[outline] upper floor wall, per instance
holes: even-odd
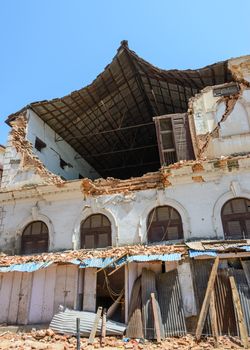
[[[250,65],[250,56],[246,56],[238,59],[233,59],[229,61],[229,67],[235,76],[237,83],[229,83],[221,85],[211,86],[207,87],[194,97],[190,99],[189,108],[189,113],[195,153],[198,158],[206,158],[211,159],[238,154],[246,154],[250,152],[250,87],[249,83]]]
[[[0,249],[12,254],[21,252],[21,237],[28,224],[34,221],[41,221],[48,227],[48,250],[53,251],[65,249],[79,249],[81,245],[81,229],[85,220],[94,214],[101,214],[105,216],[110,224],[111,242],[113,246],[152,242],[152,235],[149,231],[149,217],[156,207],[167,206],[173,208],[172,219],[178,219],[176,225],[181,225],[181,236],[176,236],[171,226],[170,239],[182,238],[186,240],[223,239],[225,234],[221,217],[221,210],[228,200],[236,198],[243,198],[250,199],[250,158],[243,158],[238,161],[238,165],[226,170],[225,165],[218,166],[208,162],[202,165],[184,166],[173,170],[164,187],[160,188],[145,189],[140,191],[133,191],[133,183],[127,191],[97,196],[87,195],[82,187],[82,181],[68,182],[59,188],[54,185],[38,186],[28,189],[0,193]],[[161,221],[168,221],[166,217]]]
[[[9,134],[3,161],[3,173],[1,187],[16,188],[20,188],[24,186],[45,183],[55,183],[60,184],[65,180],[78,179],[84,177],[88,177],[94,179],[100,176],[68,143],[63,140],[44,122],[31,110],[27,110],[26,115],[21,115],[11,122],[12,129]]]
[[[86,177],[93,179],[99,177],[99,175],[92,166],[87,163],[76,151],[40,118],[31,110],[28,110],[27,117],[27,140],[32,143],[34,153],[42,162],[47,169],[55,174],[60,176],[67,180],[80,179],[78,178]],[[44,142],[44,146],[39,151],[36,147],[36,143],[38,139]]]

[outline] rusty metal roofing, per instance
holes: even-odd
[[[127,41],[123,41],[111,63],[97,77],[91,84],[64,97],[51,100],[32,103],[20,111],[9,116],[7,122],[9,123],[19,114],[29,108],[33,111],[57,133],[60,137],[66,141],[104,177],[112,176],[123,179],[133,176],[140,176],[147,172],[159,170],[160,166],[156,136],[153,117],[159,115],[186,112],[189,98],[193,96],[203,88],[207,86],[222,84],[233,80],[226,61],[207,66],[200,69],[190,70],[164,70],[156,67],[142,59],[133,51],[129,49]]]

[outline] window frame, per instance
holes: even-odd
[[[250,199],[242,197],[237,197],[235,198],[229,199],[229,200],[225,202],[221,209],[221,218],[223,229],[225,239],[246,239],[250,238],[250,231],[248,234],[246,224],[246,220],[250,220],[250,208],[249,211],[250,205]],[[235,221],[239,222],[241,230],[241,237],[237,236],[239,235],[234,236],[230,235],[229,230],[228,224],[233,221]],[[246,211],[242,213],[234,213],[233,210],[232,202],[236,200],[244,200]],[[228,204],[230,204],[232,213],[228,214],[223,214],[223,212]],[[246,203],[249,202],[249,205]]]
[[[35,254],[44,253],[48,252],[49,248],[49,229],[45,222],[41,220],[36,220],[31,222],[26,225],[22,232],[21,241],[21,255]],[[39,234],[33,233],[32,233],[35,228],[33,228],[36,223],[41,223],[41,227],[40,232]],[[30,233],[26,235],[26,231],[30,228]],[[46,242],[44,243],[40,243],[44,241]]]
[[[80,229],[80,248],[82,249],[100,249],[112,246],[112,230],[111,223],[107,216],[103,214],[99,213],[95,213],[97,214],[92,214],[85,219],[81,224]],[[102,247],[98,247],[98,243],[99,237],[100,234],[105,234],[109,235],[107,240],[108,244]],[[92,227],[92,218],[96,216],[101,216],[101,225],[103,226],[96,227]],[[94,246],[92,247],[88,247],[86,248],[86,244],[85,237],[88,236],[93,236],[94,238]],[[84,228],[84,223],[85,225],[89,219],[90,221],[90,225],[89,229],[88,227]],[[109,225],[105,226],[103,224],[103,220],[104,218],[108,221]]]
[[[183,240],[184,238],[183,225],[182,218],[178,210],[173,207],[169,205],[161,205],[163,206],[158,206],[152,209],[148,215],[147,220],[147,239],[148,243],[154,243],[159,242],[170,241]],[[178,217],[179,218],[171,219],[162,220],[158,220],[158,209],[160,209],[161,208],[166,208],[169,210],[173,210],[174,212]],[[163,238],[166,237],[165,239],[157,240],[151,239],[154,234],[153,230],[161,228],[164,227],[165,232]],[[170,228],[168,227],[177,227],[178,231],[178,235],[179,236],[175,238],[176,239],[170,238],[166,234],[166,228]],[[156,216],[157,221],[152,221],[153,215],[155,214]],[[171,214],[168,215],[171,216]]]

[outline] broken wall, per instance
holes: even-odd
[[[27,224],[36,220],[41,220],[49,227],[49,251],[80,248],[80,225],[90,215],[100,213],[106,215],[111,222],[112,246],[142,243],[147,242],[147,223],[148,215],[154,207],[168,205],[177,210],[181,216],[185,240],[220,238],[224,237],[222,224],[220,215],[221,209],[227,200],[237,197],[243,197],[250,198],[250,184],[249,180],[250,158],[246,157],[232,161],[195,163],[166,170],[169,174],[167,187],[146,189],[138,191],[133,191],[133,180],[131,180],[131,189],[127,188],[126,192],[113,192],[95,196],[84,193],[82,187],[82,181],[69,182],[60,186],[52,185],[36,186],[15,191],[0,192],[1,221],[0,232],[0,249],[13,254],[19,252],[22,232]],[[113,191],[115,187],[115,179],[112,189]],[[127,184],[128,180],[123,180]]]
[[[196,157],[201,158],[206,158],[211,159],[234,155],[247,154],[250,152],[250,88],[249,84],[250,64],[250,56],[229,61],[229,67],[232,71],[234,77],[238,83],[231,83],[215,86],[207,87],[194,97],[190,99],[189,110],[193,141]]]
[[[86,176],[94,179],[99,176],[94,169],[77,153],[63,140],[56,142],[56,140],[59,136],[31,111],[29,110],[24,114],[18,116],[11,124],[12,128],[9,134],[6,147],[3,163],[3,174],[1,187],[15,188],[19,188],[23,186],[45,183],[55,183],[59,185],[63,183],[63,179],[68,180]],[[35,148],[36,136],[47,145],[39,151]],[[62,166],[61,159],[66,166]]]
[[[42,162],[48,170],[68,180],[74,179],[78,179],[79,175],[93,179],[99,177],[99,175],[92,166],[87,163],[77,152],[40,118],[31,110],[28,110],[27,136],[27,140],[32,143],[34,153]],[[46,144],[46,147],[39,151],[35,148],[36,136]],[[60,158],[70,165],[64,168],[60,167]]]

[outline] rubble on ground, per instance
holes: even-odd
[[[134,339],[111,337],[106,337],[101,344],[100,338],[95,338],[93,345],[88,345],[88,338],[81,338],[81,349],[89,350],[98,349],[119,349],[144,350],[163,349],[168,350],[172,349],[189,350],[193,350],[228,349],[238,349],[242,348],[239,339],[237,338],[222,336],[218,338],[218,347],[216,347],[214,339],[210,337],[204,338],[198,343],[196,342],[194,336],[189,335],[177,338],[167,338],[160,343],[152,342],[141,339]],[[34,349],[41,350],[65,350],[76,349],[76,337],[55,334],[51,329],[45,329],[37,330],[33,329],[30,333],[12,333],[8,331],[2,333],[0,332],[0,350],[14,349],[19,350],[30,350]]]

